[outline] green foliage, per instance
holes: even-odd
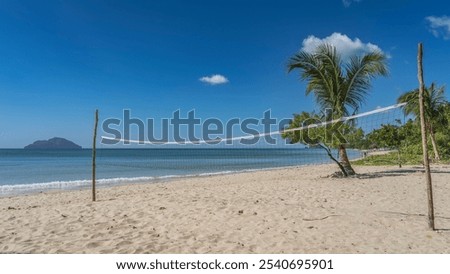
[[[443,118],[443,122],[437,124],[435,128],[434,128],[436,132],[436,141],[440,149],[441,154],[445,158],[450,158],[450,128],[449,124],[450,118],[450,103],[447,103],[447,104],[441,107],[440,110],[442,114]]]
[[[386,124],[366,134],[362,129],[350,123],[342,123],[337,127],[314,127],[300,131],[285,132],[282,136],[288,139],[293,143],[301,143],[311,145],[322,143],[331,148],[337,148],[341,141],[332,130],[339,130],[342,136],[346,141],[348,147],[364,150],[378,148],[383,148],[399,150],[402,164],[422,164],[422,151],[420,126],[417,120],[409,119],[406,123],[402,124],[399,120],[394,124]],[[323,117],[315,113],[302,112],[294,115],[294,117],[289,125],[288,129],[292,129],[322,123]],[[436,127],[436,138],[439,145],[442,149],[442,156],[444,162],[450,160],[450,127],[443,125]],[[398,165],[398,153],[391,153],[386,155],[369,156],[353,163],[360,165]],[[446,119],[450,119],[450,103],[441,107]],[[431,156],[432,150],[432,145],[429,141],[429,151]]]
[[[307,81],[306,96],[313,92],[316,102],[321,109],[331,109],[334,116],[340,117],[349,115],[358,109],[364,101],[371,87],[371,80],[377,76],[386,76],[388,73],[386,63],[386,56],[380,52],[373,52],[360,56],[355,55],[347,62],[343,62],[340,55],[336,52],[336,48],[330,45],[325,44],[318,47],[316,51],[312,53],[301,51],[290,58],[288,65],[288,71],[299,69],[301,79]]]
[[[381,148],[389,148],[391,149],[398,148],[405,136],[401,132],[399,126],[393,125],[383,125],[380,129],[375,130],[368,134],[367,138],[369,143],[373,146]]]
[[[377,76],[386,76],[388,73],[386,63],[386,57],[382,52],[376,51],[359,56],[357,55],[351,57],[349,61],[343,61],[334,46],[325,44],[320,46],[312,53],[301,51],[290,58],[288,65],[288,72],[299,69],[301,79],[307,81],[306,91],[306,95],[313,93],[316,102],[319,107],[324,110],[329,110],[326,118],[333,117],[341,117],[346,116],[357,111],[370,91],[372,79]],[[345,176],[355,174],[348,159],[345,147],[346,139],[339,133],[350,134],[358,134],[358,132],[352,132],[354,128],[350,125],[343,123],[335,123],[328,127],[324,127],[309,131],[304,135],[295,136],[295,133],[290,136],[282,136],[291,139],[291,142],[298,142],[315,143],[326,149],[330,158],[336,162]],[[329,149],[321,145],[326,143],[328,147],[339,146],[340,163],[331,154]],[[322,140],[310,138],[313,134],[318,136],[322,136]],[[290,126],[295,127],[295,116]]]
[[[447,104],[445,97],[445,87],[436,87],[435,83],[432,83],[430,87],[424,89],[424,93],[423,95],[424,101],[425,117],[427,121],[436,125],[443,122],[442,108]],[[416,90],[409,91],[403,94],[396,100],[400,103],[407,103],[403,108],[405,115],[413,115],[417,118],[420,114],[419,107],[419,89],[414,89]]]
[[[313,112],[309,113],[304,111],[299,114],[293,114],[294,118],[290,121],[289,126],[285,128],[285,132],[282,134],[282,138],[288,139],[290,143],[300,143],[310,145],[315,145],[318,143],[316,142],[313,144],[310,138],[315,139],[315,136],[320,135],[322,130],[313,128],[305,130],[301,130],[289,131],[289,130],[298,128],[308,126],[312,124],[320,123],[321,121],[319,116]]]
[[[324,117],[314,113],[303,112],[299,114],[295,114],[288,127],[286,128],[287,132],[283,133],[282,137],[289,140],[292,143],[300,143],[311,146],[315,146],[322,144],[330,148],[336,148],[342,144],[349,144],[351,148],[361,148],[366,144],[364,131],[360,128],[358,128],[351,123],[339,122],[315,127],[323,122]],[[305,128],[302,130],[288,131],[291,129],[301,128],[301,127]],[[312,125],[316,125],[313,127],[308,127]]]
[[[429,88],[425,88],[423,95],[425,125],[432,143],[434,158],[437,160],[441,159],[442,149],[445,149],[444,154],[448,152],[448,147],[444,139],[444,146],[442,146],[443,139],[440,140],[441,146],[436,137],[437,129],[440,128],[441,132],[446,130],[445,127],[448,127],[448,118],[446,114],[446,109],[448,109],[448,104],[445,97],[445,88],[441,87],[437,88],[433,82]],[[419,101],[419,90],[417,89],[405,93],[398,98],[398,102],[408,103],[403,108],[405,115],[414,115],[417,121],[420,116]]]
[[[367,135],[370,142],[375,143],[380,147],[394,148],[399,140],[399,144],[397,147],[400,151],[402,164],[411,165],[422,164],[423,159],[422,153],[421,134],[419,122],[414,120],[408,120],[405,124],[396,126],[390,125],[386,125],[379,129],[372,132]],[[442,123],[435,128],[437,142],[441,150],[441,162],[445,163],[450,161],[450,129],[448,124]],[[398,165],[398,154],[395,152],[384,155],[375,155],[364,158],[352,163],[358,165]],[[439,107],[446,121],[450,121],[450,104],[448,103]],[[431,142],[428,142],[428,149],[431,156],[432,148]]]
[[[349,131],[345,132],[344,135],[348,143],[348,147],[359,149],[368,149],[369,147],[369,143],[367,139],[367,137],[362,129],[357,127],[348,125],[348,127]]]
[[[351,162],[356,165],[369,166],[392,165],[398,165],[398,156],[397,152],[391,152],[391,153],[380,155],[375,155],[369,156],[365,158],[355,161]],[[401,154],[401,163],[405,165],[422,165],[422,159],[421,155],[417,154]]]

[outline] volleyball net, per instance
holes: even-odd
[[[333,163],[323,147],[327,148],[338,159],[337,146],[345,143],[349,160],[362,158],[367,150],[384,150],[395,149],[395,132],[405,121],[401,108],[405,104],[397,104],[386,107],[382,107],[366,112],[337,118],[333,117],[331,111],[316,112],[302,112],[289,119],[276,119],[265,114],[261,119],[252,118],[234,120],[232,125],[215,118],[202,120],[188,113],[185,118],[181,118],[187,131],[174,129],[177,122],[169,119],[162,121],[159,126],[153,121],[148,122],[125,116],[122,123],[111,131],[102,133],[102,144],[97,152],[98,178],[140,178],[147,181],[151,179],[157,180],[180,176],[193,176],[261,169],[317,164]],[[152,129],[161,128],[158,133],[145,132],[145,125]],[[189,116],[198,123],[198,127],[190,126]],[[126,133],[125,124],[126,120],[133,123]],[[393,134],[384,138],[380,137],[380,132]],[[234,129],[233,134],[228,131]],[[270,119],[273,121],[267,126]],[[189,132],[189,126],[193,131]]]

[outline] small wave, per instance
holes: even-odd
[[[120,177],[104,179],[97,179],[95,184],[99,187],[104,187],[136,183],[148,183],[174,180],[177,179],[199,177],[204,177],[240,173],[251,172],[265,170],[271,170],[284,168],[288,168],[290,166],[286,166],[282,167],[256,168],[251,169],[233,170],[189,174],[171,175],[140,177]],[[0,196],[11,196],[32,193],[43,192],[53,190],[74,190],[87,188],[91,186],[92,180],[71,180],[69,181],[53,181],[49,182],[25,184],[3,185],[0,186]]]
[[[55,190],[59,189],[66,190],[78,189],[85,188],[90,186],[93,180],[73,180],[69,181],[56,181],[40,183],[25,184],[5,185],[0,186],[0,196],[30,193],[42,191]],[[96,184],[101,187],[104,186],[109,186],[119,184],[133,183],[151,181],[155,179],[155,177],[140,177],[126,178],[118,177],[120,178],[98,179],[96,180]]]
[[[92,180],[72,180],[68,181],[56,181],[37,183],[26,184],[2,185],[0,187],[0,196],[6,196],[40,192],[52,190],[70,190],[87,188],[91,186]],[[234,173],[238,171],[223,171],[219,172],[214,172],[195,174],[173,175],[142,177],[122,177],[103,179],[96,179],[96,185],[100,187],[104,187],[116,185],[120,185],[134,183],[154,182],[193,177],[200,177]]]

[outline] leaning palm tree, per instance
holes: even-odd
[[[334,46],[326,44],[321,44],[313,53],[301,51],[290,58],[288,65],[288,71],[290,72],[296,69],[300,70],[300,75],[301,79],[307,81],[306,91],[306,95],[313,93],[316,102],[319,107],[323,109],[331,109],[333,116],[339,118],[356,112],[364,102],[371,88],[371,80],[376,76],[387,76],[388,72],[386,62],[386,57],[382,52],[376,51],[360,55],[354,55],[344,62]],[[345,142],[339,142],[338,146],[339,158],[341,165],[345,170],[341,169],[344,175],[354,175],[355,173],[351,165],[347,155]]]
[[[438,147],[436,142],[435,135],[435,130],[437,126],[446,123],[446,118],[444,114],[440,109],[447,104],[445,96],[445,86],[437,87],[433,82],[430,87],[424,89],[424,97],[425,121],[428,132],[429,132],[435,158],[435,160],[440,161],[440,155]],[[416,117],[420,117],[419,106],[419,90],[415,89],[405,93],[401,95],[398,99],[398,103],[407,103],[403,108],[405,115],[413,115]]]

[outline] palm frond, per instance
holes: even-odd
[[[361,57],[357,56],[352,57],[346,66],[346,80],[344,84],[344,87],[341,91],[341,100],[349,107],[355,109],[361,106],[365,101],[371,87],[371,80],[377,76],[387,76],[388,72],[386,64],[386,57],[381,52],[372,52]]]
[[[448,103],[445,97],[445,88],[446,87],[442,86],[437,89],[435,83],[431,83],[430,87],[424,89],[424,103],[425,115],[427,120],[432,121],[440,118],[441,114],[440,108]],[[400,103],[407,103],[403,108],[405,115],[413,115],[418,118],[420,114],[419,109],[419,89],[414,89],[403,94],[396,100]]]
[[[355,56],[350,59],[346,64],[343,64],[341,56],[332,45],[324,44],[317,47],[316,51],[312,53],[301,51],[290,58],[288,65],[288,72],[299,69],[301,79],[307,81],[306,91],[306,95],[313,93],[317,104],[322,108],[332,108],[335,115],[348,115],[352,111],[356,111],[364,101],[371,87],[371,80],[378,75],[385,76],[388,74],[386,64],[386,58],[382,53],[378,52],[368,53],[361,57]]]

